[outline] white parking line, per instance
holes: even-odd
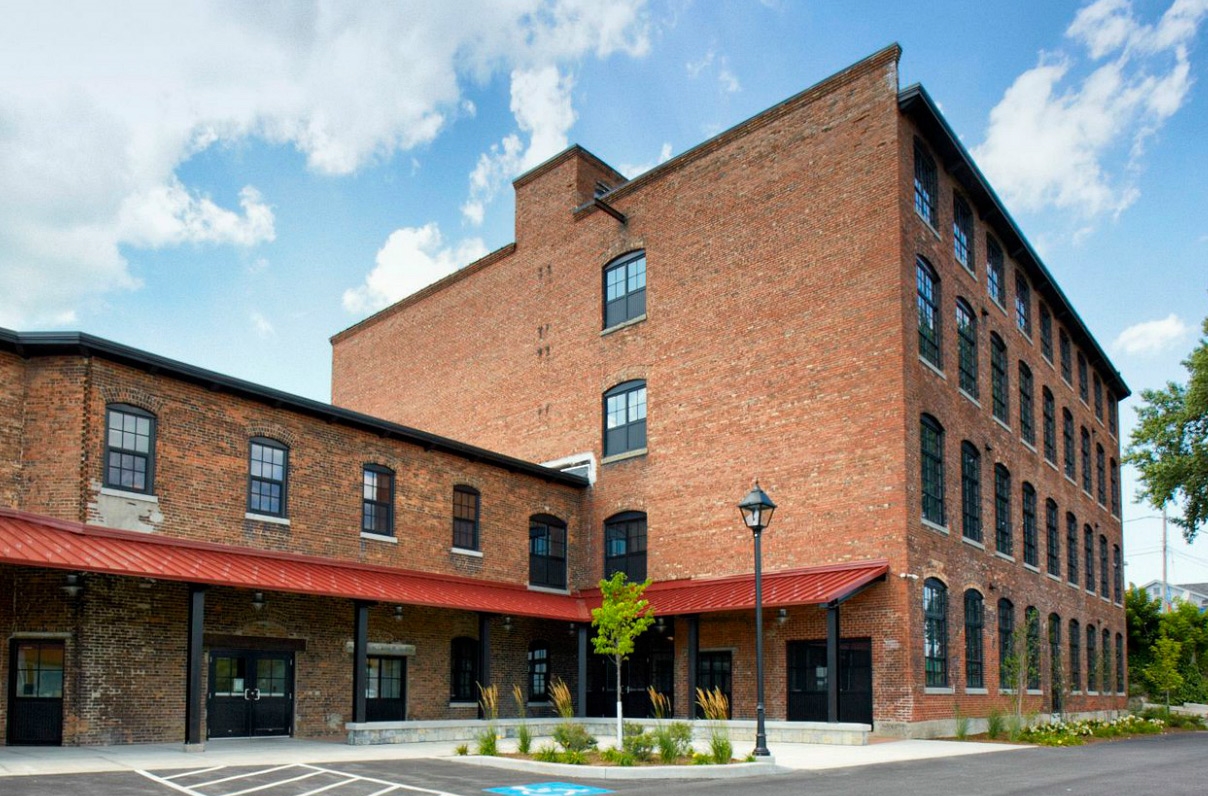
[[[230,781],[256,776],[263,774],[269,774],[274,772],[288,769],[294,767],[292,763],[261,770],[249,772],[196,784],[192,787],[198,788],[202,788]]]
[[[327,774],[344,779],[295,795],[300,796],[311,796],[360,782],[385,786],[368,796],[382,796],[391,792],[406,791],[434,796],[459,796],[457,794],[370,777],[365,777],[337,770],[306,764],[290,764],[233,775],[187,786],[172,780],[191,775],[203,774],[221,770],[222,766],[183,772],[166,777],[161,777],[144,770],[136,771],[142,776],[188,796],[239,796],[306,779],[321,774]],[[275,780],[270,783],[225,793],[216,793],[199,789],[253,777],[286,771],[291,769],[306,769],[307,773]]]
[[[223,769],[226,766],[216,766],[197,770],[190,770],[174,775],[163,777],[166,780],[173,780],[180,777],[193,776],[199,775]]]
[[[242,796],[246,794],[268,789],[281,785],[306,779],[318,775],[323,772],[316,770],[307,773],[281,780],[274,781],[267,784],[252,787],[224,794],[221,796]]]

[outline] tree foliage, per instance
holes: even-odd
[[[1178,667],[1182,647],[1181,643],[1162,635],[1151,648],[1151,662],[1145,670],[1144,675],[1154,690],[1165,695],[1165,700],[1168,717],[1171,701],[1171,692],[1177,691],[1183,684],[1184,679],[1180,673]]]
[[[1203,703],[1208,697],[1208,613],[1202,612],[1198,606],[1180,599],[1173,600],[1170,611],[1162,612],[1160,599],[1150,599],[1143,590],[1132,586],[1126,595],[1125,604],[1128,629],[1128,662],[1134,684],[1142,685],[1153,698],[1164,697],[1168,681],[1164,667],[1169,662],[1159,662],[1155,656],[1159,650],[1166,655],[1172,654],[1170,645],[1159,646],[1163,639],[1178,641],[1178,646],[1173,662],[1178,675],[1178,684],[1170,688],[1172,700],[1177,703],[1190,702]]]
[[[592,624],[597,630],[592,642],[596,653],[613,657],[616,666],[617,680],[617,739],[618,749],[622,744],[621,662],[634,651],[636,639],[654,623],[654,615],[643,595],[650,581],[638,583],[628,581],[625,573],[617,571],[611,578],[600,581],[602,605],[592,610]]]
[[[1187,386],[1170,382],[1161,390],[1142,390],[1143,405],[1138,409],[1138,423],[1133,431],[1124,460],[1138,468],[1141,485],[1138,496],[1159,509],[1171,501],[1180,506],[1181,516],[1170,517],[1190,543],[1208,520],[1208,318],[1203,323],[1204,336],[1183,363],[1189,374]]]

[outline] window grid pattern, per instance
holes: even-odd
[[[971,443],[966,441],[962,443],[962,467],[961,471],[962,487],[962,533],[965,538],[980,543],[983,539],[981,501],[981,462],[980,451]]]
[[[1084,539],[1083,554],[1084,573],[1085,573],[1084,583],[1085,587],[1088,592],[1094,592],[1096,583],[1095,574],[1095,556],[1094,533],[1089,525],[1084,525],[1083,532]]]
[[[1041,350],[1042,355],[1051,363],[1053,359],[1052,322],[1052,315],[1046,304],[1041,303],[1039,306],[1039,326]]]
[[[1106,507],[1107,505],[1107,497],[1105,451],[1101,444],[1096,443],[1096,450],[1095,471],[1096,475],[1096,497],[1099,504]]]
[[[1025,276],[1017,271],[1016,278],[1015,307],[1016,313],[1016,323],[1019,330],[1030,338],[1032,334],[1031,305],[1030,287]]]
[[[914,146],[914,204],[916,212],[934,229],[937,225],[937,208],[936,204],[938,181],[938,176],[935,162],[922,146],[920,142],[916,139]]]
[[[605,550],[604,577],[609,579],[616,571],[624,572],[629,582],[641,582],[647,579],[647,515],[634,512],[628,512],[611,518],[605,522]]]
[[[1013,554],[1013,536],[1011,516],[1010,475],[1008,470],[1002,464],[995,464],[995,511],[996,533],[996,551],[1009,556]]]
[[[1022,440],[1029,445],[1035,445],[1034,411],[1033,378],[1032,372],[1024,362],[1019,361],[1019,405],[1020,435]]]
[[[132,492],[149,493],[153,492],[153,477],[155,418],[149,413],[135,407],[123,405],[110,405],[107,410],[105,485]]]
[[[556,518],[543,515],[537,515],[530,519],[530,584],[559,589],[566,589],[566,524]]]
[[[1078,527],[1075,515],[1067,512],[1066,518],[1067,526],[1066,551],[1067,557],[1067,581],[1071,584],[1077,584],[1079,580],[1078,557]]]
[[[1010,600],[1003,598],[998,601],[998,617],[999,686],[1003,689],[1009,689],[1015,687],[1011,680],[1011,667],[1009,663],[1014,654],[1014,606]]]
[[[454,547],[469,550],[478,550],[480,545],[480,492],[470,487],[458,486],[453,489],[453,539],[452,543]]]
[[[646,443],[647,390],[645,381],[624,382],[605,393],[605,427],[604,456],[610,456],[645,449]]]
[[[958,335],[959,385],[960,389],[973,398],[978,398],[978,358],[977,335],[977,318],[967,303],[958,299],[956,306],[956,322]]]
[[[544,641],[535,641],[530,645],[528,653],[528,679],[529,683],[528,698],[529,702],[545,702],[549,700],[549,647]]]
[[[393,535],[393,505],[394,479],[393,472],[386,468],[367,464],[363,469],[362,498],[363,509],[362,516],[362,532],[384,535]]]
[[[1072,415],[1067,408],[1063,408],[1062,418],[1063,424],[1062,428],[1064,455],[1064,471],[1067,478],[1074,480],[1076,476],[1076,455],[1074,437],[1074,424]]]
[[[987,267],[986,272],[988,296],[999,305],[1005,307],[1005,281],[1003,254],[1002,249],[994,238],[987,236]]]
[[[1009,409],[1007,360],[1006,347],[1002,340],[995,334],[991,334],[991,341],[992,410],[994,417],[1005,423],[1009,423]]]
[[[1063,689],[1063,679],[1061,664],[1061,620],[1059,614],[1053,613],[1048,616],[1048,631],[1050,662],[1050,687],[1056,701],[1060,700]]]
[[[965,622],[965,688],[984,688],[984,655],[983,642],[984,620],[984,603],[982,595],[976,590],[970,589],[965,592],[964,600]]]
[[[1089,403],[1088,372],[1088,364],[1085,356],[1080,350],[1077,355],[1078,377],[1078,388],[1079,396],[1083,403]]]
[[[924,627],[925,674],[927,687],[944,687],[948,686],[947,635],[947,587],[939,580],[931,578],[925,581],[923,593]]]
[[[1026,646],[1026,677],[1027,689],[1036,690],[1040,688],[1041,661],[1040,620],[1039,610],[1032,606],[1025,608]]]
[[[1072,355],[1070,338],[1063,328],[1059,333],[1060,363],[1060,370],[1062,379],[1068,384],[1072,385]]]
[[[287,493],[287,478],[288,450],[278,443],[265,439],[255,439],[250,442],[249,461],[249,487],[248,510],[253,513],[275,516],[285,516]]]
[[[608,328],[642,316],[646,311],[646,259],[644,251],[634,255],[627,255],[620,261],[608,266],[604,272],[605,314],[604,327]]]
[[[1055,501],[1049,498],[1046,502],[1046,551],[1047,573],[1060,578],[1061,573],[1060,560],[1060,538],[1059,515],[1058,507]]]
[[[1037,503],[1037,497],[1034,487],[1029,483],[1024,482],[1022,489],[1022,523],[1024,554],[1024,564],[1039,567],[1038,550]]]
[[[1111,574],[1109,570],[1109,558],[1108,543],[1105,535],[1099,535],[1099,594],[1104,597],[1110,596],[1110,586]]]
[[[942,367],[940,339],[940,321],[939,317],[940,287],[938,278],[929,264],[920,257],[916,262],[916,279],[918,318],[919,355],[937,367]]]
[[[1122,634],[1118,633],[1115,636],[1115,658],[1116,662],[1115,675],[1115,686],[1117,693],[1124,693],[1125,689],[1124,683],[1125,665],[1124,642]]]
[[[1053,393],[1045,386],[1042,393],[1043,441],[1044,457],[1048,461],[1056,465],[1057,459],[1056,424],[1055,400]]]
[[[1097,692],[1098,688],[1098,667],[1097,652],[1096,648],[1097,644],[1097,635],[1096,628],[1092,625],[1088,624],[1086,628],[1086,683],[1088,692]]]
[[[1123,566],[1121,549],[1119,545],[1113,545],[1113,600],[1118,604],[1122,603],[1123,580]]]
[[[945,524],[943,440],[943,429],[935,419],[928,415],[923,415],[920,423],[921,457],[922,513],[923,519],[941,526]]]
[[[1088,495],[1092,494],[1093,485],[1092,480],[1093,475],[1091,467],[1091,448],[1090,435],[1085,426],[1080,428],[1080,443],[1082,475],[1082,488]]]
[[[1116,516],[1120,516],[1121,512],[1119,476],[1118,464],[1114,458],[1110,460],[1109,472],[1110,476],[1110,492],[1111,510]]]
[[[479,644],[476,639],[465,637],[457,637],[451,641],[451,663],[450,700],[454,702],[475,702],[478,697],[475,691],[479,679],[478,672]]]
[[[1117,433],[1118,413],[1118,405],[1114,397],[1109,392],[1106,398],[1109,430],[1114,437]]]
[[[1107,628],[1103,628],[1101,632],[1102,646],[1101,644],[1099,658],[1101,666],[1101,674],[1100,678],[1101,688],[1103,693],[1110,693],[1112,687],[1111,666],[1111,636],[1110,632]]]
[[[1072,691],[1077,692],[1081,691],[1081,633],[1079,621],[1071,619],[1069,625],[1069,667],[1070,687]]]
[[[1103,421],[1103,385],[1099,376],[1096,372],[1093,376],[1093,402],[1095,415],[1098,420]]]
[[[970,270],[974,269],[973,233],[973,215],[967,202],[958,195],[954,194],[953,213],[953,229],[954,255],[958,263]]]

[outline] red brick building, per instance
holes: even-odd
[[[579,588],[616,569],[663,581],[732,576],[750,581],[753,545],[734,508],[755,475],[780,506],[764,538],[764,569],[770,573],[886,561],[889,573],[844,604],[838,650],[827,651],[827,612],[785,594],[772,598],[767,637],[769,718],[827,718],[827,655],[840,655],[840,719],[871,721],[882,731],[939,732],[954,708],[976,717],[1012,699],[1015,683],[1003,661],[1022,660],[1027,709],[1108,710],[1124,707],[1122,564],[1116,406],[1129,390],[922,87],[898,88],[896,46],[882,51],[630,181],[583,148],[573,147],[515,180],[516,241],[333,337],[333,403],[589,476],[578,543],[567,551]],[[724,684],[732,693],[735,717],[754,716],[753,647],[748,602],[664,608],[677,627],[671,642],[640,651],[627,674],[631,688],[674,680],[677,707],[684,712],[694,684]],[[589,677],[589,703],[611,699],[605,677]]]

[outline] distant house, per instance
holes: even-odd
[[[1167,600],[1171,602],[1175,600],[1181,600],[1194,604],[1202,611],[1208,610],[1208,583],[1193,583],[1189,584],[1167,584]],[[1153,580],[1141,587],[1152,599],[1161,599],[1162,593],[1162,580]]]

